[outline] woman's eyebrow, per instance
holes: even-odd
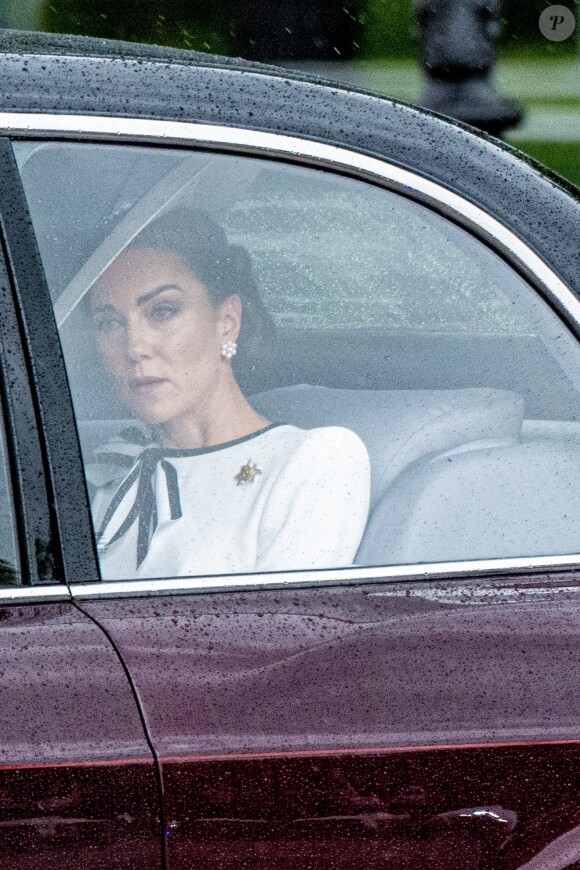
[[[168,285],[163,285],[157,288],[152,291],[137,298],[137,305],[141,306],[157,296],[158,295],[168,290],[178,290],[179,292],[183,292],[179,286],[174,284],[166,284]]]
[[[107,311],[116,311],[113,305],[109,303],[100,303],[102,304],[97,304],[90,307],[91,314],[101,313]]]

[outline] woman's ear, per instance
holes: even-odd
[[[223,301],[219,306],[219,320],[220,340],[223,342],[231,341],[236,342],[240,333],[242,317],[242,302],[240,297],[236,293]]]

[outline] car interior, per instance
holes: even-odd
[[[54,304],[85,462],[96,447],[130,423],[102,368],[82,300],[94,282],[144,225],[176,205],[208,210],[224,227],[230,240],[248,247],[261,292],[277,326],[276,352],[270,366],[246,372],[240,384],[257,410],[269,419],[308,428],[337,424],[352,429],[363,439],[371,460],[372,489],[369,521],[355,563],[370,567],[580,553],[580,345],[564,324],[523,277],[478,238],[428,207],[379,186],[330,172],[268,160],[199,151],[81,143],[20,142],[16,152]]]

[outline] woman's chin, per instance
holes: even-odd
[[[139,402],[133,402],[129,405],[133,415],[142,422],[147,425],[154,426],[161,425],[170,421],[173,415],[165,409],[151,404]]]

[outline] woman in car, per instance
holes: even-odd
[[[334,426],[308,430],[263,418],[245,397],[235,376],[247,366],[267,365],[266,347],[273,345],[273,323],[258,293],[247,249],[229,243],[223,230],[207,214],[181,209],[166,214],[145,228],[105,271],[91,291],[89,303],[101,358],[125,406],[146,428],[132,427],[98,450],[89,476],[99,484],[93,507],[102,574],[108,579],[238,573],[347,566],[352,563],[366,522],[370,487],[369,459],[364,445],[352,431]]]

